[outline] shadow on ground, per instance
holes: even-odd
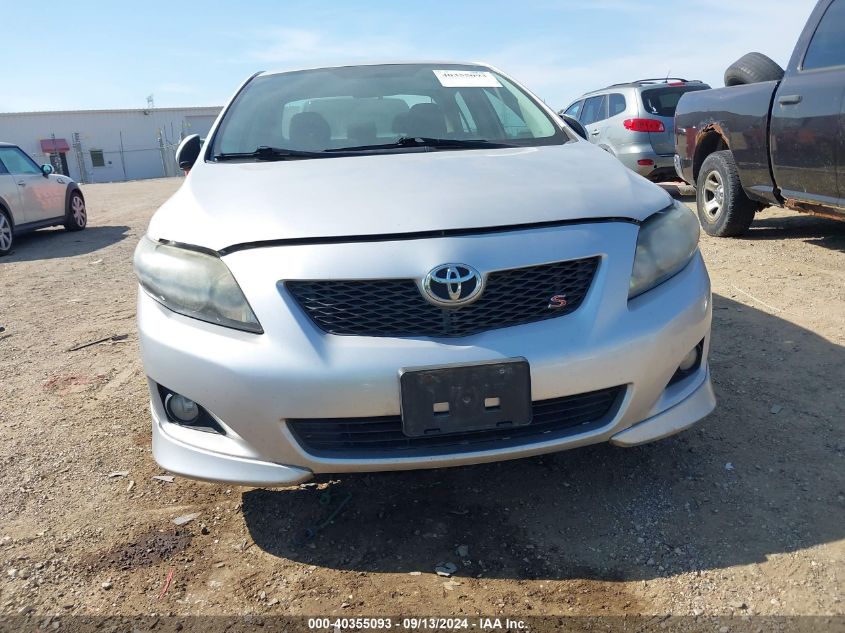
[[[128,226],[93,226],[79,232],[69,232],[62,229],[45,229],[16,236],[12,252],[7,256],[0,258],[0,264],[7,262],[33,261],[75,256],[94,252],[127,238]]]
[[[431,572],[441,561],[458,564],[457,576],[523,579],[558,579],[637,580],[764,561],[767,557],[845,538],[845,439],[841,422],[845,414],[841,369],[845,364],[845,349],[793,324],[722,297],[715,297],[711,366],[719,400],[718,410],[696,429],[651,445],[626,450],[602,445],[535,458],[456,469],[347,475],[325,478],[330,497],[313,487],[287,491],[251,490],[242,496],[246,524],[256,545],[271,555],[329,568],[369,572]],[[349,503],[308,542],[298,540],[303,529],[321,525],[349,494]],[[459,546],[468,547],[464,557],[456,552]]]
[[[786,239],[799,239],[811,244],[834,250],[845,252],[845,221],[837,221],[803,213],[790,216],[767,216],[766,210],[757,214],[748,232],[742,235],[739,239],[755,240]],[[694,205],[696,200],[695,191],[690,185],[663,183],[661,187],[676,199]]]
[[[787,239],[800,239],[808,243],[838,251],[845,251],[845,221],[837,221],[806,214],[782,217],[768,217],[764,212],[755,217],[750,229],[742,238],[754,240]]]

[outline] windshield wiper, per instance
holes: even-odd
[[[393,142],[384,144],[355,146],[327,149],[326,152],[350,152],[410,147],[455,148],[473,149],[478,148],[500,148],[515,147],[514,145],[482,139],[450,139],[426,137],[417,137],[403,136]]]
[[[283,160],[305,158],[322,158],[326,157],[325,153],[321,151],[316,152],[273,147],[267,146],[261,146],[250,152],[236,152],[220,153],[213,156],[214,160],[218,161],[244,159],[269,160]]]

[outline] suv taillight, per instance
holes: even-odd
[[[638,118],[624,120],[623,124],[626,129],[637,132],[664,132],[665,128],[662,122],[658,120]]]

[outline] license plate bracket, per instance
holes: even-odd
[[[524,357],[458,366],[442,366],[404,369],[400,371],[401,410],[403,433],[410,437],[433,436],[523,426],[531,423],[532,417],[530,372],[529,364]]]

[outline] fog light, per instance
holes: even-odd
[[[226,431],[222,426],[209,412],[196,402],[161,385],[157,385],[158,390],[166,415],[168,422],[194,430],[221,434],[226,436]]]
[[[694,368],[698,364],[699,350],[698,345],[686,355],[679,365],[678,369],[683,372],[687,372]]]
[[[693,374],[701,365],[703,353],[704,340],[702,340],[682,359],[675,373],[668,384],[671,385]]]
[[[200,410],[197,404],[193,401],[179,394],[171,393],[165,397],[164,405],[169,415],[180,423],[189,424],[195,423],[198,419],[200,414]]]

